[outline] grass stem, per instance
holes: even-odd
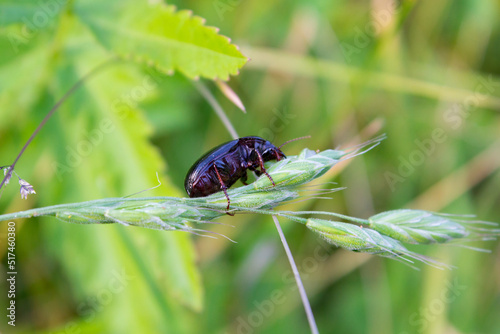
[[[236,131],[223,109],[215,98],[212,94],[202,82],[200,80],[196,81],[191,81],[196,88],[206,100],[212,107],[217,115],[219,117],[223,124],[229,132],[233,139],[238,139],[239,137]]]
[[[311,330],[312,334],[319,334],[319,333],[314,317],[308,298],[299,273],[292,254],[289,247],[280,225],[277,217],[273,215],[272,217],[274,221],[277,230],[286,253],[294,275],[304,307]]]

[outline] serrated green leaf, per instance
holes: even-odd
[[[188,11],[176,11],[173,6],[168,6],[162,3],[152,3],[144,1],[94,1],[80,1],[75,4],[75,12],[94,34],[97,40],[114,53],[123,56],[130,56],[133,60],[155,65],[161,70],[167,73],[176,70],[181,72],[190,78],[202,77],[227,80],[229,76],[237,74],[239,69],[246,63],[247,59],[229,39],[219,34],[216,28],[205,26],[202,18],[194,16]]]

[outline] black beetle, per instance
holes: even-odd
[[[264,173],[274,186],[274,181],[266,171],[264,166],[264,162],[272,160],[280,160],[287,157],[279,148],[291,141],[301,139],[306,137],[299,138],[288,141],[277,147],[270,142],[262,138],[254,136],[250,136],[233,140],[222,144],[209,151],[198,160],[194,164],[187,173],[184,184],[187,193],[189,197],[204,197],[222,190],[227,198],[228,204],[226,210],[229,210],[230,200],[226,190],[240,179],[246,186],[247,176],[247,169],[253,171],[259,176]]]

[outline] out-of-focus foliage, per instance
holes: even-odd
[[[43,194],[33,205],[39,206],[76,200],[131,194],[156,184],[156,172],[162,173],[162,188],[149,192],[158,195],[178,195],[179,191],[164,174],[165,164],[157,149],[150,142],[153,127],[138,104],[145,99],[154,97],[167,72],[177,70],[192,77],[228,78],[247,60],[225,37],[218,35],[215,29],[203,26],[201,19],[162,4],[149,4],[144,2],[139,9],[134,2],[70,2],[45,1],[37,2],[0,2],[3,47],[0,68],[2,115],[1,129],[2,159],[11,160],[19,145],[71,86],[100,64],[116,55],[131,57],[132,62],[113,60],[94,77],[90,77],[49,122],[16,169],[22,177],[30,179]],[[44,258],[33,267],[19,255],[18,328],[30,330],[56,328],[77,323],[79,328],[96,327],[102,332],[178,332],[193,327],[188,314],[203,309],[203,291],[200,274],[195,266],[195,253],[187,234],[153,233],[147,230],[106,228],[74,230],[72,226],[49,223],[24,229],[18,228],[18,251],[23,251],[24,234],[36,236],[36,243],[28,242],[27,252]],[[31,271],[58,274],[61,281],[47,290],[39,305],[30,310],[29,276]],[[51,306],[58,298],[53,290],[59,290],[72,305],[54,313]],[[3,211],[26,203],[11,200],[13,193],[4,191],[1,205]],[[140,61],[153,66],[145,68],[135,65],[132,61]],[[45,280],[42,273],[33,282]],[[103,307],[112,302],[119,307]]]
[[[293,155],[304,146],[323,150],[383,132],[389,137],[374,151],[324,175],[323,182],[335,181],[348,188],[332,195],[333,200],[310,200],[289,205],[290,209],[333,211],[367,219],[379,212],[404,208],[477,215],[481,220],[500,222],[499,126],[500,96],[499,6],[494,0],[476,1],[376,1],[172,1],[181,10],[191,10],[234,41],[251,60],[229,84],[244,102],[248,114],[243,114],[210,84],[240,135],[259,135],[278,145],[291,138],[311,134],[313,139],[284,146],[284,152]],[[247,59],[231,56],[236,49],[209,28],[201,28],[200,21],[181,11],[144,10],[146,1],[125,1],[105,12],[112,1],[0,1],[0,165],[9,164],[49,109],[79,79],[113,54],[131,54],[128,60],[112,63],[86,82],[62,107],[43,129],[18,164],[16,171],[36,187],[37,195],[22,201],[13,183],[3,190],[0,207],[2,213],[56,204],[127,195],[156,185],[156,171],[163,184],[148,195],[181,195],[186,171],[203,152],[230,138],[217,117],[183,74],[164,75],[163,71],[189,62],[192,51],[181,52],[177,61],[169,61],[171,40],[160,39],[158,50],[144,32],[158,33],[157,21],[193,23],[192,31],[204,30],[224,50],[206,62],[223,61],[217,73],[190,62],[182,72],[189,76],[225,77],[235,72]],[[224,225],[209,228],[239,242],[235,245],[224,239],[192,238],[182,232],[163,232],[112,225],[101,226],[64,224],[48,217],[17,222],[17,332],[144,333],[166,332],[209,333],[234,332],[248,333],[307,332],[308,328],[284,253],[270,218],[250,215],[225,218]],[[306,285],[321,333],[441,333],[445,331],[495,333],[499,327],[500,256],[498,242],[470,244],[492,250],[491,254],[440,245],[414,249],[458,268],[444,271],[422,266],[419,272],[393,261],[335,250],[301,225],[281,221]],[[6,265],[5,228],[2,224],[0,247],[2,265]],[[0,292],[3,309],[7,289],[3,278]],[[13,332],[2,319],[0,332]],[[139,36],[129,33],[139,28]]]

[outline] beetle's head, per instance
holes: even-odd
[[[279,161],[284,158],[286,158],[285,154],[281,151],[281,147],[291,142],[307,138],[310,138],[310,136],[303,136],[305,137],[301,137],[290,140],[287,141],[278,147],[274,146],[271,142],[267,141],[263,144],[261,149],[262,153],[262,156],[264,161],[275,160]]]
[[[263,160],[266,161],[275,160],[279,161],[282,159],[286,158],[286,155],[278,148],[271,143],[267,141],[264,145],[262,155]]]

